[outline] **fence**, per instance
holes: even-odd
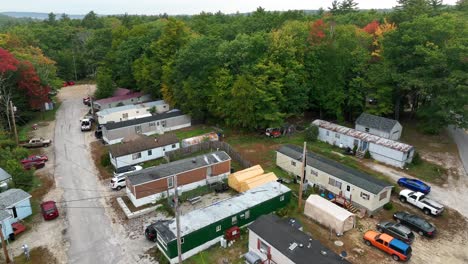
[[[208,150],[212,151],[221,150],[225,151],[231,158],[233,160],[237,162],[244,168],[251,167],[251,163],[243,158],[240,154],[231,147],[228,143],[219,141],[208,141],[178,149],[171,151],[165,153],[168,161],[176,160],[182,158],[189,156],[194,153]]]

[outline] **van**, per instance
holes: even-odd
[[[406,261],[411,258],[412,250],[411,246],[387,234],[383,233],[378,233],[380,232],[369,230],[364,235],[364,240],[367,245],[376,247],[383,251],[392,256],[395,261],[400,261],[398,260]]]

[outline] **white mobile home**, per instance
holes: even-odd
[[[139,163],[164,157],[166,151],[171,151],[179,148],[180,144],[178,138],[173,134],[165,134],[155,138],[150,136],[140,135],[135,136],[135,138],[118,144],[109,145],[109,154],[112,165],[117,169],[129,165],[134,165]]]
[[[312,186],[316,185],[329,191],[337,195],[341,195],[346,199],[358,207],[366,209],[370,215],[381,208],[390,201],[390,196],[393,186],[390,184],[377,179],[372,176],[346,166],[338,162],[331,160],[310,152],[308,152],[306,158],[306,173],[305,179],[308,184]],[[292,145],[283,145],[277,152],[276,165],[286,171],[294,175],[299,176],[301,171],[302,148]]]
[[[281,218],[273,214],[261,216],[254,222],[248,226],[249,234],[248,250],[261,258],[261,263],[294,264],[349,264],[349,262],[323,245],[317,240],[291,225],[287,219]]]
[[[147,117],[152,115],[151,109],[155,109],[155,113],[161,114],[169,110],[169,105],[163,100],[158,101],[148,102],[146,103],[126,105],[117,107],[109,108],[102,110],[96,113],[98,120],[99,124],[105,124],[109,122],[119,122],[134,119],[140,118]]]
[[[362,113],[358,118],[355,123],[355,129],[359,131],[368,133],[392,140],[399,140],[401,136],[402,130],[402,126],[398,121],[391,119],[365,113]]]
[[[184,114],[179,110],[172,110],[161,114],[157,114],[147,117],[135,119],[114,123],[108,123],[102,126],[102,139],[108,144],[115,144],[120,142],[125,138],[132,137],[139,134],[148,135],[159,134],[191,126],[191,121],[190,116]]]
[[[317,126],[319,131],[318,138],[320,140],[336,146],[342,145],[345,147],[353,148],[357,145],[357,152],[364,153],[368,150],[373,159],[397,167],[403,168],[406,164],[411,162],[414,155],[415,150],[413,146],[407,144],[384,138],[364,132],[358,131],[354,129],[342,126],[329,122],[317,119],[311,123],[316,126]]]
[[[111,97],[98,100],[91,102],[93,103],[92,107],[97,111],[109,108],[117,107],[119,106],[135,104],[149,101],[151,100],[151,96],[140,92],[134,92],[127,90],[128,92],[124,94],[119,94],[116,96]],[[122,89],[125,90],[127,89]]]

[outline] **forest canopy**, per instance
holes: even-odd
[[[70,19],[66,14],[59,17],[50,13],[48,20],[13,23],[0,26],[0,55],[7,52],[24,63],[17,64],[36,71],[39,87],[58,86],[58,79],[67,80],[94,79],[98,85],[97,97],[107,97],[117,86],[150,93],[155,99],[162,98],[172,105],[203,121],[212,121],[235,127],[253,129],[280,125],[286,118],[312,112],[321,117],[339,122],[352,121],[363,111],[398,119],[404,115],[417,120],[425,132],[436,133],[449,124],[467,128],[468,80],[467,67],[468,59],[467,0],[460,0],[456,6],[446,6],[439,0],[399,0],[396,8],[386,11],[360,10],[353,0],[334,1],[329,9],[316,12],[293,11],[281,12],[268,12],[261,8],[249,14],[202,13],[192,16],[99,16],[91,11],[82,20]]]

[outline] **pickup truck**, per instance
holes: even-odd
[[[21,143],[20,146],[27,148],[43,147],[47,147],[51,144],[51,140],[47,140],[43,138],[33,138],[28,141],[29,142]]]
[[[443,212],[444,208],[444,206],[439,203],[432,200],[428,198],[426,198],[426,195],[420,192],[414,191],[407,189],[400,191],[399,198],[401,202],[406,202],[411,204],[416,207],[421,209],[426,215],[432,214],[433,215],[439,215]]]

